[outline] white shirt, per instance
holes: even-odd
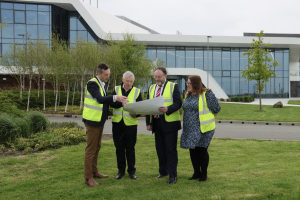
[[[164,86],[165,83],[161,85],[161,89],[160,96],[162,96],[162,93]],[[154,97],[156,97],[157,91],[159,87],[159,85],[157,85],[155,89],[155,93]]]

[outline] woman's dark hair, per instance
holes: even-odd
[[[208,89],[203,86],[201,77],[197,75],[191,75],[193,76],[189,76],[188,78],[190,81],[193,89],[196,94],[200,95],[202,94],[206,91],[210,91],[210,89]],[[188,91],[187,90],[186,97],[189,97],[190,96],[192,92]]]

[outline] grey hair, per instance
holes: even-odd
[[[126,71],[123,75],[123,79],[125,79],[125,77],[133,77],[135,80],[134,74],[132,72],[128,71]]]

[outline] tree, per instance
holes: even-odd
[[[253,39],[251,44],[251,49],[250,49],[242,55],[247,55],[248,57],[248,69],[242,71],[241,73],[244,78],[250,81],[252,80],[256,80],[258,84],[254,84],[256,85],[259,92],[260,107],[260,111],[262,111],[261,98],[261,93],[266,85],[266,81],[267,83],[271,77],[276,77],[275,71],[271,71],[271,67],[276,67],[279,63],[274,59],[272,63],[271,64],[272,58],[268,57],[269,49],[266,49],[272,45],[270,44],[264,44],[263,46],[263,38],[262,38],[264,34],[263,31],[259,31],[261,32],[255,35],[257,35],[257,40]]]

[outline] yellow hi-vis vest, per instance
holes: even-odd
[[[198,103],[199,109],[199,113],[200,127],[201,133],[204,133],[215,129],[215,119],[214,115],[209,109],[207,105],[206,98],[206,91],[201,95],[199,95],[199,105]]]
[[[97,78],[94,77],[87,82],[85,89],[85,93],[84,104],[83,113],[82,117],[87,120],[91,121],[100,122],[102,117],[103,109],[103,104],[99,104],[91,95],[88,91],[87,88],[87,86],[90,81],[94,81],[95,82],[99,85],[99,89],[102,96],[104,96],[104,93],[102,87],[98,81]]]
[[[128,111],[123,110],[123,107],[119,107],[121,108],[115,108],[113,109],[113,113],[112,122],[120,122],[123,117],[124,122],[126,126],[138,125],[138,118],[136,117],[131,117],[131,116]],[[134,103],[138,97],[140,93],[140,89],[133,87],[130,92],[128,96],[128,103]],[[116,86],[115,89],[117,95],[122,95],[122,93],[121,86]]]
[[[175,83],[168,81],[165,87],[163,94],[162,94],[164,98],[164,106],[168,107],[169,106],[173,104],[173,96],[174,88],[176,83]],[[180,121],[180,114],[178,109],[177,111],[176,111],[169,115],[166,115],[166,113],[164,113],[165,119],[167,122]],[[149,97],[150,99],[154,98],[155,93],[155,89],[157,84],[153,84],[155,85],[151,85],[149,89]],[[150,123],[152,123],[152,116],[150,116]]]

